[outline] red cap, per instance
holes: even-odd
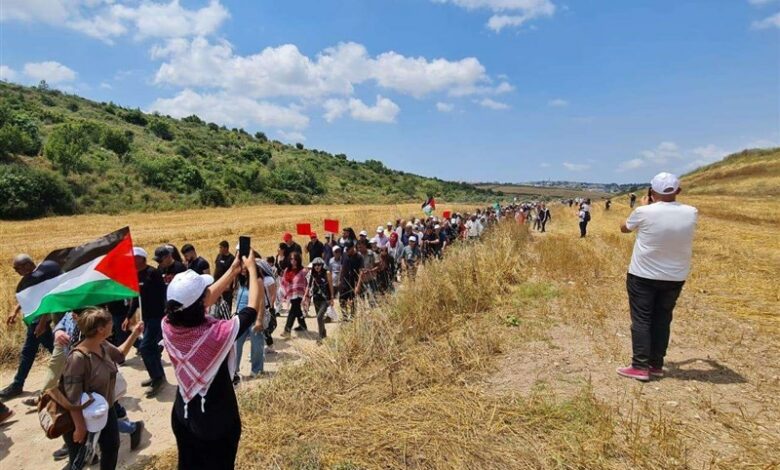
[[[317,233],[315,232],[311,232],[310,234],[310,238],[313,239],[317,238]]]
[[[284,241],[288,241],[293,239],[293,237],[291,233],[288,232],[283,235],[283,239]]]

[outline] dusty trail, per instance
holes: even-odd
[[[176,391],[175,378],[166,353],[162,354],[168,383],[156,398],[145,399],[140,383],[148,377],[140,357],[133,350],[121,370],[128,383],[128,394],[121,401],[131,420],[144,420],[145,429],[140,448],[130,453],[129,436],[120,434],[121,441],[118,468],[134,467],[152,456],[175,446],[175,441],[170,424],[170,414]],[[62,445],[62,439],[50,440],[45,437],[38,424],[36,414],[20,402],[31,395],[43,385],[46,361],[37,361],[25,385],[25,395],[5,403],[17,413],[11,420],[0,427],[0,466],[1,470],[62,469],[66,462],[54,462],[50,454]],[[238,390],[239,393],[266,380],[272,380],[276,372],[285,365],[297,363],[305,359],[306,351],[316,347],[316,319],[308,318],[309,333],[294,333],[292,339],[286,340],[280,338],[281,327],[275,332],[274,343],[276,354],[266,356],[265,368],[266,376],[255,380],[247,379],[250,369],[248,358],[250,347],[249,340],[245,343],[241,366],[241,374],[245,378]],[[15,371],[6,369],[0,372],[0,384],[9,383]],[[328,331],[336,329],[339,324],[328,324]]]

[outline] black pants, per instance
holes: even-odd
[[[241,428],[240,424],[235,428],[234,432],[211,439],[204,439],[194,434],[174,416],[172,420],[172,427],[176,440],[178,452],[178,469],[183,470],[195,469],[202,470],[227,470],[235,468],[235,461],[241,434]]]
[[[264,330],[265,342],[267,346],[273,346],[273,339],[272,334],[275,330],[277,326],[277,321],[275,313],[271,313],[270,319],[268,327]]]
[[[651,280],[628,274],[626,283],[631,316],[632,350],[632,365],[636,368],[646,369],[651,367],[662,369],[670,337],[670,327],[672,320],[674,308],[685,281],[669,281]]]
[[[289,311],[287,317],[285,328],[285,332],[290,332],[296,319],[297,319],[300,327],[304,329],[308,329],[307,328],[304,315],[301,308],[302,298],[297,298],[290,301],[291,306]]]
[[[100,433],[98,440],[98,444],[100,449],[100,470],[113,470],[116,468],[120,443],[116,412],[113,406],[108,411],[107,421],[106,425]],[[79,470],[86,467],[92,462],[84,462],[85,445],[73,442],[73,431],[63,436],[68,448],[70,469]]]
[[[326,313],[329,306],[330,306],[329,301],[325,299],[319,300],[315,299],[314,302],[315,310],[317,315],[317,319],[319,334],[320,338],[326,338],[327,334],[325,326]]]
[[[586,236],[587,232],[587,226],[588,222],[586,221],[581,221],[580,220],[579,225],[581,236],[581,238]]]
[[[355,316],[357,312],[357,308],[355,296],[354,291],[350,289],[351,290],[345,290],[341,292],[339,297],[339,301],[342,317],[344,320],[348,321],[352,320]]]
[[[541,232],[545,232],[546,230],[545,226],[546,228],[547,219],[544,219],[540,221],[540,230]]]

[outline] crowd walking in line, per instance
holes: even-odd
[[[16,375],[11,383],[0,391],[2,401],[19,397],[40,347],[51,353],[46,364],[47,381],[37,395],[23,402],[58,419],[56,404],[66,411],[64,432],[46,432],[62,439],[64,445],[53,454],[54,460],[67,459],[66,469],[77,470],[99,461],[101,470],[116,468],[120,432],[131,435],[131,449],[138,448],[145,422],[130,420],[120,401],[127,389],[119,367],[135,347],[149,377],[141,383],[148,399],[156,396],[168,384],[162,362],[163,350],[169,355],[178,388],[171,414],[171,426],[177,442],[179,469],[233,469],[241,433],[241,419],[234,386],[265,374],[266,355],[275,354],[275,340],[290,338],[294,333],[322,344],[328,340],[326,324],[337,321],[351,322],[403,283],[413,281],[425,264],[444,258],[453,245],[476,242],[497,222],[528,224],[532,230],[545,233],[554,219],[547,202],[528,202],[503,206],[497,204],[468,213],[447,213],[447,217],[399,218],[371,231],[345,227],[339,235],[310,233],[304,247],[297,243],[291,233],[283,233],[275,254],[265,257],[252,248],[221,241],[211,263],[198,254],[197,248],[188,242],[179,249],[170,242],[157,247],[151,257],[141,246],[131,248],[139,287],[136,298],[41,317],[29,324]],[[674,201],[681,185],[675,176],[663,173],[651,181],[651,193],[631,214],[620,230],[639,233],[626,279],[632,324],[633,357],[631,365],[617,370],[620,375],[644,381],[662,376],[673,308],[690,268],[691,245],[697,210]],[[60,275],[59,266],[49,260],[36,265],[31,257],[22,253],[13,259],[13,268],[20,277],[17,292]],[[591,199],[560,200],[562,207],[575,208],[581,238],[585,238],[591,217]],[[246,377],[241,375],[240,364],[248,340],[250,371]],[[0,423],[13,413],[0,401]],[[18,305],[8,318],[9,325],[15,322],[22,308]],[[316,333],[308,334],[310,314],[316,323]],[[276,332],[280,316],[286,316],[281,332]],[[637,197],[632,193],[629,203],[633,207]]]

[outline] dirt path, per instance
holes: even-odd
[[[128,394],[121,402],[127,410],[130,420],[144,420],[145,430],[140,448],[133,452],[129,451],[129,435],[120,435],[121,441],[118,468],[126,468],[156,454],[175,446],[175,440],[170,427],[170,413],[176,390],[174,374],[166,353],[162,356],[169,384],[154,399],[144,399],[140,383],[148,377],[140,357],[132,351],[121,371],[128,383]],[[45,362],[39,360],[34,367],[25,385],[26,392],[23,397],[13,399],[6,403],[16,414],[11,420],[0,427],[0,467],[4,470],[61,469],[66,462],[54,462],[50,454],[62,445],[62,439],[50,440],[45,437],[38,424],[36,414],[20,402],[42,386],[45,373]],[[266,356],[265,367],[266,377],[254,380],[247,379],[250,369],[248,356],[250,348],[249,341],[245,343],[240,372],[246,378],[239,388],[251,387],[265,380],[271,380],[280,367],[304,360],[307,350],[316,347],[316,320],[310,317],[307,321],[310,331],[302,335],[294,334],[291,340],[280,339],[281,327],[275,332],[275,354]],[[13,376],[15,370],[3,370],[0,374],[0,383],[8,384]],[[338,328],[338,324],[329,324],[328,331]]]

